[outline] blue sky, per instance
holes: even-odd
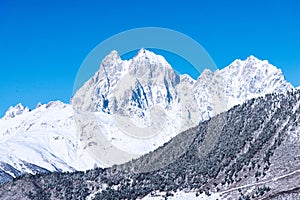
[[[190,36],[200,43],[211,56],[219,68],[225,67],[237,58],[244,59],[250,55],[254,55],[261,59],[266,59],[283,70],[287,80],[295,86],[300,86],[300,3],[291,0],[283,1],[279,0],[225,1],[217,0],[197,1],[160,1],[156,0],[142,1],[54,1],[16,1],[0,1],[0,57],[1,61],[0,86],[0,117],[7,108],[20,102],[32,108],[39,102],[46,103],[52,100],[61,100],[68,103],[72,93],[73,85],[76,74],[83,60],[94,47],[102,41],[117,33],[133,28],[150,26],[170,28]]]

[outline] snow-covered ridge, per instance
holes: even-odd
[[[4,118],[0,120],[0,172],[8,174],[10,178],[16,177],[23,173],[35,173],[39,171],[67,171],[84,170],[89,168],[93,168],[95,164],[93,159],[85,152],[83,150],[78,143],[76,132],[76,127],[73,116],[73,110],[71,105],[63,103],[59,101],[55,101],[47,104],[41,105],[35,109],[29,112],[24,112],[12,118]],[[0,178],[0,184],[2,181],[0,176]]]
[[[277,68],[271,64],[266,60],[260,60],[254,56],[250,56],[245,60],[236,60],[226,68],[220,70],[220,74],[224,82],[225,89],[224,90],[228,99],[228,108],[241,103],[248,99],[259,97],[263,94],[276,93],[283,93],[289,90],[293,89],[293,86],[285,80],[284,76],[281,70]]]
[[[32,166],[23,163],[29,163],[50,171],[69,171],[90,169],[97,165],[102,166],[86,151],[88,146],[79,142],[77,134],[78,126],[75,122],[73,109],[87,111],[98,112],[108,140],[115,145],[133,152],[142,154],[157,148],[183,130],[196,125],[200,121],[204,120],[218,113],[226,110],[251,98],[275,92],[282,93],[292,89],[292,85],[285,80],[281,71],[266,61],[262,61],[252,56],[244,60],[236,60],[226,68],[214,72],[206,70],[195,80],[188,75],[177,75],[167,61],[161,56],[142,48],[135,57],[129,60],[122,60],[116,51],[112,51],[102,62],[100,68],[72,98],[72,105],[57,101],[38,106],[31,111],[20,104],[9,109],[6,114],[0,121],[0,162],[11,166],[10,171],[0,163],[0,170],[12,177],[24,172],[34,173]],[[167,119],[163,131],[165,133],[146,143],[132,143],[131,137],[124,137],[115,127],[115,121],[110,117],[114,114],[127,113],[136,124],[143,126],[149,125],[149,114],[151,109],[156,106],[160,106],[167,115]],[[187,107],[182,108],[179,102],[185,100]],[[192,94],[192,98],[185,99],[183,98]],[[17,174],[13,169],[18,170]]]
[[[25,107],[20,103],[15,106],[11,106],[6,112],[3,118],[5,119],[9,118],[13,118],[24,113],[26,113],[30,111],[31,110],[27,107]]]
[[[252,55],[244,60],[237,59],[226,68],[213,72],[208,69],[204,70],[196,81],[186,74],[177,77],[174,71],[168,62],[162,57],[142,48],[133,59],[127,61],[122,61],[120,57],[116,51],[112,51],[104,60],[101,65],[100,70],[74,95],[73,104],[77,108],[82,110],[99,111],[105,109],[114,110],[110,108],[117,106],[111,100],[108,106],[103,106],[108,99],[116,96],[114,89],[121,79],[127,74],[135,75],[129,79],[148,80],[147,84],[154,82],[146,76],[152,76],[155,80],[164,72],[164,76],[171,80],[171,84],[177,81],[189,83],[184,85],[191,86],[193,91],[201,90],[195,93],[196,98],[204,95],[199,92],[203,92],[203,83],[207,83],[213,79],[219,79],[222,83],[215,83],[213,86],[220,90],[217,86],[222,86],[227,99],[224,99],[228,105],[225,110],[233,106],[241,103],[248,99],[257,97],[263,94],[276,92],[281,93],[294,87],[285,80],[282,71],[271,64],[266,60],[260,60]],[[91,103],[89,105],[81,105],[79,101]],[[85,94],[85,98],[81,97],[82,93]],[[93,102],[89,101],[93,98]]]

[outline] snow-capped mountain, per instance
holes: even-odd
[[[94,112],[101,111],[108,113],[124,113],[124,109],[119,107],[129,107],[130,111],[130,117],[134,117],[134,113],[139,109],[142,113],[159,103],[169,111],[172,104],[176,103],[180,97],[180,92],[190,90],[193,92],[201,111],[207,112],[217,106],[210,106],[215,96],[222,98],[218,103],[226,107],[217,111],[214,114],[227,110],[233,106],[242,103],[246,100],[270,93],[282,93],[293,88],[291,84],[286,81],[282,72],[266,60],[261,61],[253,56],[249,56],[246,60],[242,60],[238,59],[224,69],[213,72],[207,69],[201,74],[197,80],[193,80],[189,75],[177,75],[167,61],[162,57],[142,48],[133,59],[123,61],[116,51],[112,51],[103,61],[99,70],[74,96],[72,102],[75,109]],[[205,103],[206,107],[200,105]],[[206,114],[202,113],[201,117]]]
[[[89,149],[93,148],[93,151],[98,148],[97,155],[102,153],[111,154],[107,151],[116,151],[123,150],[113,155],[122,154],[122,159],[114,161],[119,164],[153,150],[160,146],[180,132],[196,125],[199,123],[199,116],[196,101],[196,97],[193,91],[193,86],[195,81],[186,75],[182,76],[177,75],[168,62],[162,57],[142,48],[133,59],[122,61],[116,51],[112,51],[103,61],[98,72],[88,81],[78,91],[72,98],[72,104],[75,111],[86,112],[93,112],[92,115],[100,115],[96,122],[92,124],[90,122],[77,124],[80,130],[86,130],[86,137],[80,137],[85,141],[85,148]],[[103,138],[96,138],[100,130],[93,127],[98,123],[105,137],[111,145],[108,148],[99,141]],[[105,161],[110,162],[111,158]],[[128,151],[130,154],[123,153]],[[102,124],[108,124],[103,127]]]
[[[149,111],[154,107],[159,107],[164,110],[166,114],[172,112],[175,108],[178,114],[179,101],[183,99],[183,95],[188,95],[194,101],[196,97],[192,94],[186,94],[191,91],[195,81],[187,75],[180,76],[176,74],[168,62],[162,57],[142,48],[133,59],[122,61],[120,57],[116,51],[112,51],[104,60],[101,65],[100,70],[72,97],[72,105],[77,110],[95,112],[102,112],[110,114],[118,114],[122,116],[129,116],[138,125],[145,126],[149,125],[150,121]],[[188,119],[193,121],[198,122],[198,119]],[[184,129],[192,124],[186,124]]]
[[[224,90],[228,99],[227,104],[228,102],[227,109],[233,106],[241,103],[248,99],[253,98],[259,97],[263,94],[276,93],[283,93],[293,88],[293,86],[285,80],[284,76],[281,70],[277,68],[271,64],[266,60],[262,61],[253,56],[249,56],[246,60],[243,61],[239,59],[236,60],[231,64],[227,67],[219,71],[219,73],[224,81],[225,90]]]
[[[213,72],[205,70],[196,81],[187,75],[177,75],[168,62],[162,57],[142,48],[133,59],[123,61],[116,51],[112,51],[103,61],[98,72],[79,89],[72,99],[72,105],[76,111],[85,112],[84,116],[87,117],[86,112],[91,115],[101,115],[94,118],[94,123],[86,122],[77,123],[82,133],[81,140],[85,142],[85,148],[90,150],[98,156],[102,153],[116,156],[122,154],[122,159],[113,161],[119,164],[154,150],[179,133],[209,118],[249,99],[273,92],[281,93],[294,88],[285,80],[281,71],[266,61],[261,61],[253,56],[248,57],[245,61],[237,60],[224,69]],[[102,137],[98,137],[100,131],[104,132]],[[104,146],[103,143],[109,143],[109,146]],[[94,129],[97,123],[99,128]],[[147,136],[147,140],[142,139]]]
[[[162,57],[142,48],[133,59],[123,61],[116,51],[112,51],[101,63],[99,71],[81,87],[71,99],[72,105],[59,102],[51,102],[45,105],[40,105],[35,109],[31,111],[20,104],[10,108],[4,118],[0,119],[0,146],[1,150],[0,157],[0,172],[9,178],[17,176],[22,173],[46,170],[51,171],[68,171],[89,169],[95,166],[108,166],[114,163],[101,163],[93,155],[93,150],[102,151],[93,138],[99,131],[103,133],[110,146],[127,153],[119,155],[126,161],[155,149],[162,145],[180,132],[196,125],[201,121],[205,120],[251,98],[275,92],[280,93],[285,92],[293,88],[285,79],[281,71],[266,61],[262,61],[252,56],[243,61],[238,59],[224,69],[213,72],[205,70],[196,81],[187,75],[177,75],[167,61]],[[88,139],[83,143],[85,133]],[[90,122],[95,119],[95,123]]]
[[[6,114],[0,121],[0,172],[2,175],[0,178],[0,184],[4,181],[18,176],[24,173],[32,173],[50,171],[68,171],[83,170],[94,167],[95,163],[89,154],[85,153],[78,143],[72,108],[69,104],[65,104],[59,101],[55,101],[38,107],[30,112],[20,104],[15,107],[11,107]]]

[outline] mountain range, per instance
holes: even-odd
[[[215,116],[186,131],[182,132],[154,151],[121,165],[116,165],[107,169],[97,168],[83,172],[63,173],[50,173],[34,175],[27,174],[3,185],[0,189],[0,199],[7,199],[137,199],[256,199],[299,199],[300,167],[299,163],[300,155],[299,136],[300,130],[299,120],[300,114],[300,90],[294,90],[281,94],[270,94],[247,101]],[[208,142],[212,133],[216,133],[215,143]],[[203,154],[206,148],[211,148],[207,154]],[[184,154],[181,153],[180,149],[184,149]]]
[[[273,93],[279,94],[294,90],[293,86],[285,80],[281,71],[267,61],[262,61],[252,56],[244,60],[236,60],[231,64],[223,69],[214,71],[204,70],[196,81],[187,75],[178,75],[163,57],[142,48],[135,57],[129,60],[122,60],[116,51],[112,51],[102,62],[99,69],[73,96],[70,104],[54,101],[44,105],[38,104],[36,108],[31,110],[19,104],[9,109],[0,121],[0,183],[4,183],[24,174],[35,174],[39,172],[71,172],[92,169],[98,167],[109,167],[115,164],[121,164],[156,150],[180,133],[207,121],[220,114],[250,99],[260,97]],[[178,155],[174,159],[183,155],[185,151]],[[100,131],[103,137],[97,136]],[[105,144],[101,143],[105,138]]]

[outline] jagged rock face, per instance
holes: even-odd
[[[13,193],[15,199],[79,198],[104,199],[134,199],[161,192],[170,195],[177,191],[188,191],[196,193],[216,193],[222,199],[260,199],[267,198],[271,199],[292,198],[299,189],[300,171],[300,164],[299,160],[300,152],[300,126],[299,122],[300,114],[300,91],[293,91],[283,95],[272,94],[250,100],[243,104],[235,107],[202,123],[198,126],[180,134],[162,147],[151,153],[145,155],[138,159],[120,166],[107,169],[98,169],[87,171],[86,173],[80,172],[65,174],[56,173],[36,176],[26,176],[1,187],[0,192],[1,199],[11,198]],[[148,172],[142,172],[145,168],[164,163],[164,158],[172,157],[181,143],[185,144],[185,153],[168,165],[161,165],[159,169]],[[208,147],[212,143],[206,143],[206,138],[210,136],[210,131],[217,126],[222,127],[217,135],[211,149],[207,154],[202,154],[203,146]]]

